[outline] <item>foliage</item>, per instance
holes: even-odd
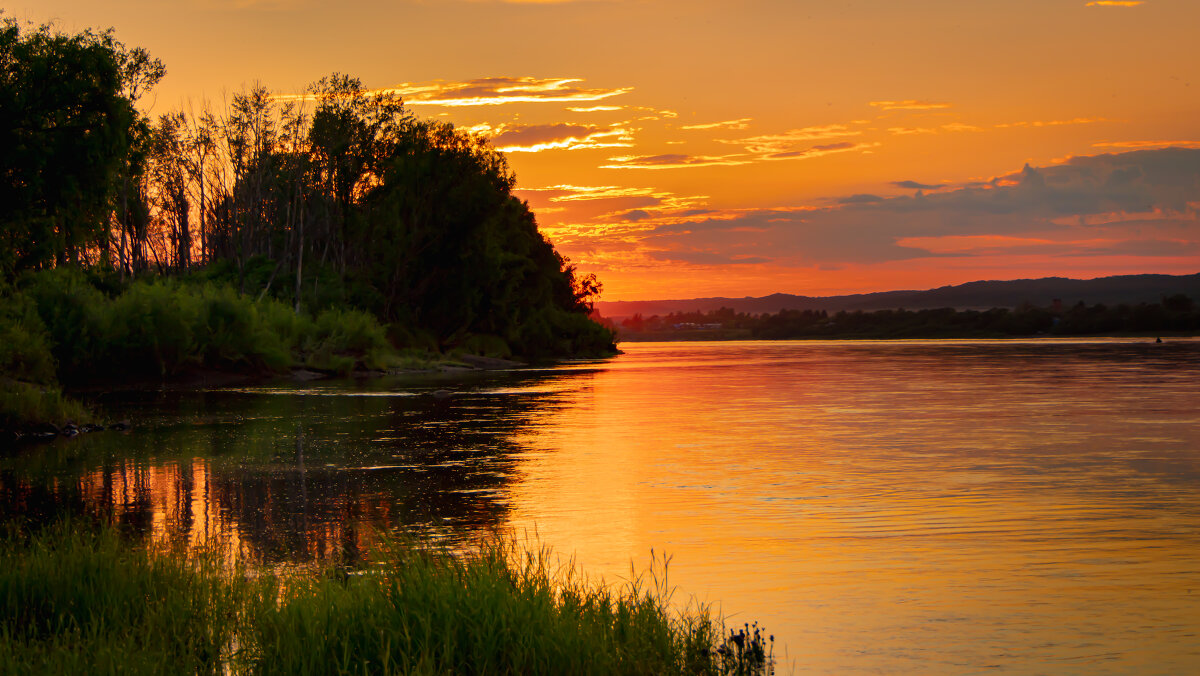
[[[48,347],[46,328],[38,314],[34,303],[25,295],[10,289],[0,289],[0,377],[44,385],[55,383],[55,361]]]
[[[134,146],[140,120],[133,104],[138,91],[149,87],[164,74],[161,63],[149,58],[143,50],[128,50],[108,32],[85,31],[71,36],[44,25],[23,33],[15,19],[0,21],[0,205],[0,278],[25,269],[37,269],[82,259],[89,249],[105,243],[118,180]]]
[[[24,32],[10,19],[0,29],[0,262],[0,280],[31,271],[54,271],[29,289],[48,328],[61,372],[77,380],[126,375],[166,377],[197,365],[234,365],[271,370],[283,368],[289,350],[311,366],[337,371],[386,362],[387,340],[349,309],[371,313],[408,347],[455,350],[475,335],[490,335],[491,351],[538,358],[614,352],[613,335],[587,318],[602,287],[593,275],[581,275],[540,233],[530,208],[511,194],[516,181],[504,157],[483,139],[444,123],[415,119],[394,94],[367,91],[358,79],[336,73],[310,86],[311,112],[304,101],[280,100],[259,83],[233,96],[224,112],[166,113],[153,122],[137,113],[137,102],[165,73],[162,63],[115,40],[111,31],[65,34],[45,25]],[[315,314],[309,337],[289,343],[262,329],[262,305],[246,305],[245,294],[266,303],[269,297]],[[174,282],[146,282],[149,273],[184,276],[198,268],[197,276],[235,289],[187,291]],[[76,266],[116,284],[96,285],[59,269]],[[341,311],[322,322],[323,311]]]
[[[50,385],[46,386],[11,380],[0,376],[0,430],[17,431],[35,429],[47,425],[58,425],[68,421],[86,425],[91,419],[91,414],[82,404],[63,395],[57,386]]]
[[[335,568],[320,573],[223,570],[211,557],[142,548],[123,542],[111,529],[88,535],[63,525],[32,534],[12,528],[0,542],[0,669],[5,673],[158,673],[164,663],[185,673],[312,674],[578,673],[583,674],[767,674],[774,664],[768,643],[751,628],[725,636],[704,605],[673,611],[663,569],[617,588],[586,580],[573,564],[557,561],[548,551],[504,538],[494,538],[465,553],[453,554],[418,541],[391,540],[381,548],[372,567],[354,574]]]
[[[361,312],[330,310],[315,318],[295,312],[275,299],[255,300],[226,285],[200,281],[189,283],[153,278],[134,281],[112,299],[96,289],[80,271],[62,267],[25,276],[23,286],[45,325],[62,382],[74,383],[104,381],[123,377],[168,378],[192,368],[240,369],[263,373],[280,372],[298,364],[347,373],[357,368],[385,368],[394,357],[383,327],[372,317]]]

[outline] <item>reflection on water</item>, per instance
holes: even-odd
[[[111,418],[132,417],[138,422],[131,433],[96,433],[35,450],[6,462],[0,470],[0,517],[45,519],[64,512],[101,518],[162,542],[202,542],[220,536],[239,554],[262,562],[303,561],[341,556],[356,560],[369,545],[375,531],[414,526],[432,536],[459,539],[503,526],[506,513],[506,492],[516,470],[515,432],[527,423],[541,395],[516,391],[501,398],[470,384],[457,398],[434,398],[432,386],[397,392],[362,390],[387,385],[342,383],[321,388],[152,393],[105,397],[101,403]]]
[[[45,518],[64,511],[106,519],[154,539],[193,542],[220,535],[240,554],[273,563],[365,553],[375,531],[408,525],[454,541],[497,527],[535,528],[542,539],[610,578],[627,573],[631,558],[645,565],[651,546],[672,553],[671,582],[745,620],[760,620],[787,645],[790,667],[811,672],[958,673],[1000,668],[1021,673],[1182,673],[1200,670],[1200,378],[1200,341],[943,342],[632,344],[614,361],[533,371],[479,374],[464,380],[393,380],[225,391],[112,396],[102,402],[112,415],[140,421],[132,433],[98,433],[0,461],[0,518]]]

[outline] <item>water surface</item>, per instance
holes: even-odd
[[[158,540],[196,542],[218,535],[240,554],[267,562],[301,562],[335,555],[363,557],[377,531],[408,526],[456,543],[495,528],[526,530],[610,580],[649,563],[651,548],[671,554],[670,579],[681,595],[720,603],[733,622],[758,620],[787,648],[781,671],[828,673],[1187,673],[1200,667],[1200,341],[982,341],[634,343],[616,360],[533,370],[221,390],[110,395],[99,402],[113,418],[132,417],[139,423],[131,433],[102,432],[0,462],[0,516],[44,518],[63,511],[96,515]]]

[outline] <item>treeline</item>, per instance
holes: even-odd
[[[778,313],[754,315],[723,308],[708,312],[674,313],[646,318],[638,315],[623,320],[620,325],[621,337],[626,340],[688,338],[713,333],[729,337],[760,339],[836,338],[977,338],[1022,337],[1040,335],[1069,336],[1140,334],[1192,334],[1200,332],[1200,308],[1189,296],[1178,294],[1156,303],[1111,306],[1078,304],[1065,310],[1026,304],[1016,309],[994,308],[987,311],[944,309],[837,312],[806,310],[783,310]]]
[[[0,31],[0,277],[18,281],[23,273],[67,265],[112,270],[120,280],[149,274],[182,275],[203,267],[214,281],[233,283],[238,293],[278,298],[298,311],[350,307],[370,312],[388,326],[392,340],[455,349],[473,336],[488,336],[495,349],[534,358],[612,351],[611,334],[587,318],[600,285],[593,275],[580,275],[538,231],[533,213],[511,193],[515,180],[503,156],[484,141],[445,123],[414,118],[394,94],[366,92],[359,80],[339,74],[320,79],[299,96],[273,96],[260,84],[233,96],[221,107],[146,118],[136,106],[166,72],[163,64],[140,49],[126,48],[110,32],[67,35],[45,26],[25,31],[9,18]]]
[[[416,119],[393,94],[366,91],[358,79],[338,74],[320,79],[298,96],[276,96],[258,84],[200,112],[176,111],[150,119],[137,106],[167,72],[161,61],[117,41],[111,31],[68,34],[49,26],[28,27],[0,16],[0,384],[0,428],[20,420],[52,419],[74,409],[60,396],[57,385],[177,375],[195,366],[277,371],[299,365],[335,371],[395,365],[406,351],[442,354],[463,351],[536,360],[615,352],[612,331],[588,319],[601,285],[593,275],[581,275],[539,232],[532,211],[512,194],[515,178],[502,155],[484,141],[442,122]]]

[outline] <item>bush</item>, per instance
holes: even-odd
[[[47,332],[33,302],[23,294],[10,290],[6,293],[0,292],[0,377],[45,385],[56,383],[54,358],[50,350]]]
[[[50,385],[44,386],[0,378],[0,430],[20,431],[50,424],[58,425],[71,420],[79,425],[91,421],[91,415],[83,405],[63,395],[57,387]]]
[[[109,305],[108,311],[111,323],[107,347],[112,359],[137,375],[156,375],[163,378],[178,373],[184,366],[199,364],[202,360],[194,328],[202,322],[204,307],[198,295],[183,291],[175,284],[163,281],[135,283]]]
[[[57,362],[59,378],[64,381],[83,379],[93,372],[111,367],[111,357],[107,352],[112,341],[110,334],[110,314],[106,311],[110,301],[88,282],[82,272],[69,268],[56,268],[31,274],[22,279],[23,292],[33,300],[38,314],[48,333],[51,351]]]
[[[305,345],[308,356],[307,362],[311,367],[346,373],[352,370],[358,365],[373,369],[386,368],[394,361],[394,351],[387,338],[386,331],[373,316],[357,310],[329,309],[320,313],[315,320],[312,332]]]
[[[204,285],[198,292],[201,303],[198,323],[195,330],[200,358],[204,364],[217,367],[243,365],[270,371],[284,371],[294,363],[291,351],[294,335],[289,325],[287,334],[281,334],[276,328],[285,328],[279,320],[280,312],[291,312],[274,300],[256,303],[227,286]]]

